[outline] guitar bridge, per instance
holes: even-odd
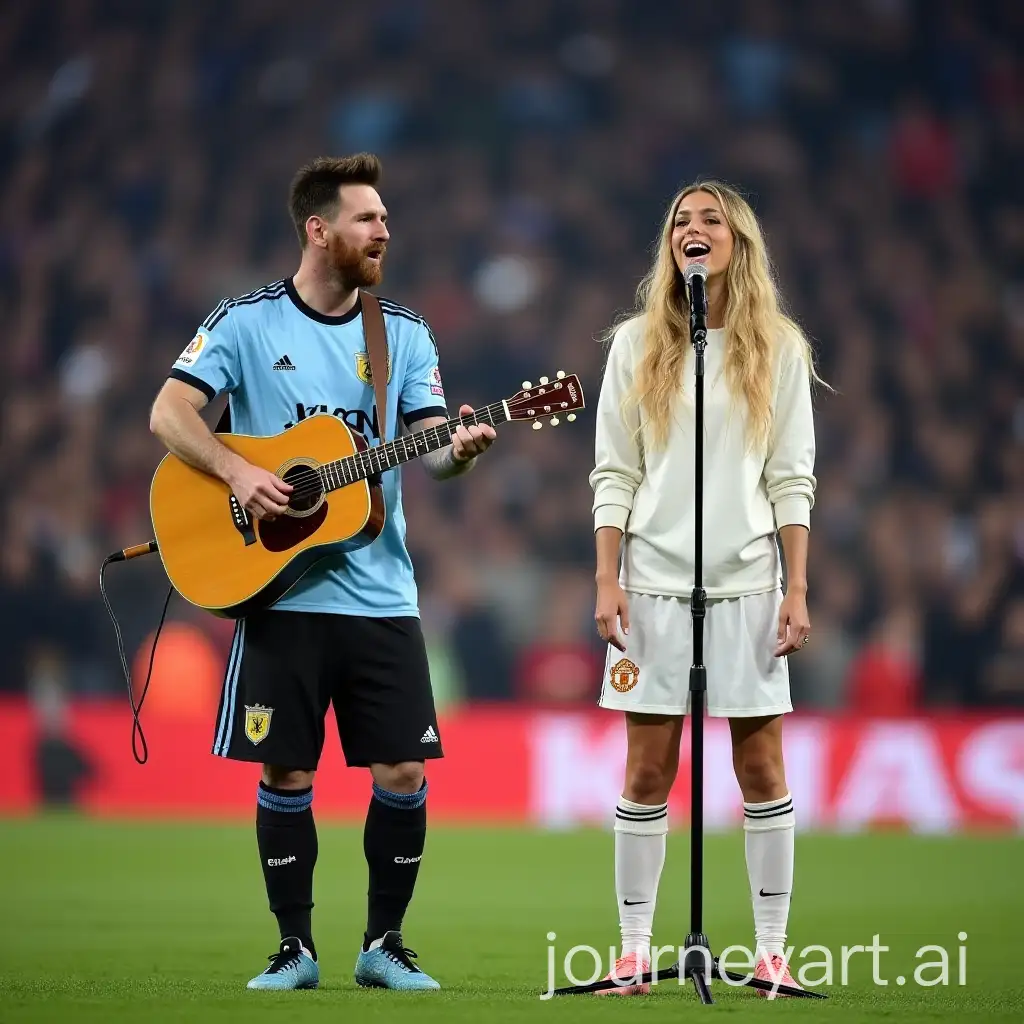
[[[254,524],[250,515],[241,505],[233,494],[228,498],[233,522],[236,528],[243,537],[245,545],[248,546],[256,542],[256,534]]]

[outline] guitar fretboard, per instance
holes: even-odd
[[[498,402],[433,427],[428,428],[321,466],[318,471],[323,482],[325,493],[378,474],[450,444],[454,433],[460,425],[477,425],[484,423],[495,426],[507,421],[509,417],[503,402]]]

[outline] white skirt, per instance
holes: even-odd
[[[730,599],[708,600],[703,628],[704,660],[707,671],[706,711],[710,716],[744,718],[776,715],[792,711],[787,658],[775,658],[779,609],[784,594],[780,590]],[[689,601],[675,597],[627,593],[630,633],[622,636],[627,650],[623,654],[609,643],[599,707],[624,711],[668,715],[689,714],[689,676],[693,658],[693,628]]]

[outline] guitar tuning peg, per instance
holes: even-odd
[[[532,383],[529,381],[523,381],[522,385],[523,389],[530,390],[528,389],[532,388]]]
[[[570,422],[574,422],[576,419],[576,414],[574,413],[570,413],[567,417],[567,421]]]
[[[552,427],[556,427],[560,422],[558,416],[551,416],[550,423]]]
[[[549,378],[547,376],[543,376],[539,378],[539,382],[541,385],[545,385],[549,382]]]
[[[543,425],[539,420],[533,423],[532,429],[537,430],[542,429]]]
[[[556,376],[559,379],[563,379],[566,375],[565,371],[563,370],[558,370]]]

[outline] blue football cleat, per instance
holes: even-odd
[[[249,981],[247,985],[248,989],[285,991],[283,990],[316,989],[319,983],[319,971],[317,963],[298,938],[290,937],[282,940],[279,951],[269,957],[270,964],[266,970]]]
[[[393,930],[386,933],[378,946],[360,952],[355,969],[355,980],[360,986],[409,991],[438,990],[442,986],[411,961],[417,956],[415,952],[404,947],[400,932]]]

